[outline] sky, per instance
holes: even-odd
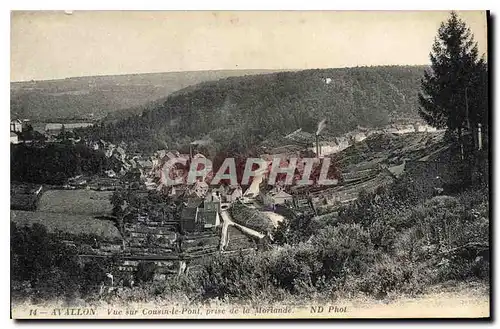
[[[30,12],[12,11],[11,16],[11,81],[58,79],[77,76],[226,69],[300,69],[387,65],[416,65],[429,64],[429,53],[440,23],[448,18],[449,11],[290,11],[169,11],[46,11]],[[486,15],[484,11],[458,11],[459,16],[466,21],[478,43],[480,53],[486,53],[487,39]]]

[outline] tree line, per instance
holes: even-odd
[[[24,182],[46,184],[60,185],[65,183],[68,178],[83,174],[96,174],[104,171],[108,166],[108,160],[103,152],[93,150],[82,144],[73,144],[56,143],[39,146],[24,144],[11,144],[10,156],[11,166],[11,180]]]

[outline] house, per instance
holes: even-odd
[[[344,137],[336,137],[331,140],[321,141],[318,142],[319,152],[321,156],[325,156],[337,153],[349,147],[349,141]],[[316,147],[311,147],[308,149],[312,151],[312,152],[316,152]]]
[[[21,132],[22,130],[22,121],[18,119],[14,119],[16,120],[11,120],[10,125],[10,131],[13,132]]]
[[[293,202],[293,197],[289,194],[279,187],[276,187],[271,190],[267,192],[261,193],[262,202],[263,202],[265,206],[269,206],[280,205],[291,203]]]
[[[220,212],[221,208],[221,202],[220,195],[217,194],[217,192],[211,192],[213,193],[208,193],[205,198],[203,203],[204,205],[204,209],[208,211],[210,211],[214,210],[218,212]]]
[[[199,212],[200,220],[201,221],[204,229],[216,227],[220,225],[220,219],[219,212],[214,210],[203,210]]]
[[[156,182],[154,182],[153,178],[149,177],[147,177],[145,183],[146,189],[150,190],[154,190],[157,189],[158,185]]]
[[[351,143],[352,144],[363,141],[363,140],[367,138],[367,136],[365,132],[354,131],[347,134],[346,135],[346,136]]]
[[[82,187],[87,185],[87,180],[81,175],[80,175],[68,179],[68,182],[69,186]]]
[[[224,201],[226,198],[226,196],[230,188],[226,185],[222,184],[217,187],[212,188],[212,192],[218,193],[222,198]]]
[[[112,151],[112,154],[118,159],[122,161],[124,161],[126,156],[126,152],[125,151],[122,147],[118,146],[117,148]]]
[[[238,185],[237,187],[230,187],[226,194],[226,201],[229,202],[234,202],[243,196],[243,192],[241,186]]]
[[[138,165],[142,167],[144,169],[151,170],[153,167],[153,162],[151,160],[147,159],[144,160],[140,159],[138,160],[137,161]]]
[[[209,185],[204,181],[197,181],[191,188],[189,193],[192,194],[193,194],[199,197],[204,197],[207,193],[209,189]]]
[[[180,225],[181,231],[193,231],[197,228],[198,220],[198,215],[199,207],[203,200],[200,198],[190,198],[187,203],[185,207],[182,209],[180,219]]]
[[[115,171],[111,169],[106,171],[105,172],[105,173],[108,177],[113,178],[117,176]]]
[[[211,193],[203,199],[196,196],[189,198],[185,206],[182,210],[180,223],[182,231],[190,231],[201,230],[216,227],[221,224],[220,217],[220,199],[214,194]]]
[[[430,126],[426,124],[415,123],[414,126],[415,133],[416,132],[435,132],[438,130],[434,127]]]
[[[91,141],[87,143],[88,144],[86,145],[95,150],[104,149],[106,144],[101,138],[99,141]]]
[[[404,172],[406,164],[406,159],[402,164],[386,168],[395,178],[397,178],[401,177]]]
[[[294,209],[303,213],[311,213],[316,214],[316,210],[314,207],[311,196],[307,193],[298,193],[293,195],[293,207]]]
[[[414,125],[398,125],[396,126],[397,130],[398,135],[399,134],[403,134],[412,133],[416,131]]]
[[[155,152],[155,156],[159,159],[162,159],[164,156],[165,158],[165,156],[167,152],[166,150],[159,150]]]
[[[186,185],[180,185],[172,186],[168,187],[162,184],[159,184],[158,187],[163,187],[167,189],[166,192],[167,190],[166,194],[171,197],[175,197],[182,196],[188,189]]]
[[[10,134],[10,143],[13,144],[17,144],[19,143],[19,139],[17,134],[16,133],[11,131]]]

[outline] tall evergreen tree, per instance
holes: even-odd
[[[487,66],[484,57],[479,57],[477,44],[465,22],[459,18],[456,13],[452,12],[448,20],[441,24],[430,54],[431,70],[426,71],[421,82],[421,93],[419,93],[419,113],[424,120],[431,125],[440,128],[447,128],[455,133],[461,142],[462,130],[475,126],[479,123],[487,124],[488,107],[487,102]]]

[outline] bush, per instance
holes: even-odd
[[[359,288],[361,291],[380,298],[384,298],[391,292],[416,293],[420,293],[428,282],[425,273],[425,269],[413,263],[405,262],[400,262],[393,258],[384,256],[371,267],[368,270],[360,279]]]
[[[314,247],[322,264],[322,274],[327,278],[336,278],[345,277],[346,273],[361,274],[374,262],[374,249],[368,231],[358,224],[340,224],[335,227],[328,227],[319,231],[312,241]]]
[[[455,197],[445,196],[434,197],[423,204],[414,208],[405,219],[408,223],[413,223],[413,227],[405,231],[399,235],[396,244],[400,248],[399,253],[408,259],[415,261],[425,261],[434,267],[433,280],[437,282],[448,280],[461,280],[469,278],[487,278],[489,265],[489,220],[488,203],[478,193],[468,191]]]
[[[317,258],[317,253],[312,245],[302,243],[296,246],[292,246],[288,245],[279,249],[273,250],[266,254],[267,264],[267,270],[271,277],[273,284],[291,293],[297,293],[313,289],[315,284],[320,276],[321,264]]]
[[[247,299],[257,295],[261,291],[271,282],[268,271],[263,270],[266,266],[262,259],[254,253],[247,255],[242,254],[230,256],[217,255],[205,262],[202,272],[198,275],[202,289],[201,297],[204,299],[210,299],[217,298],[222,300],[228,298],[234,298]]]
[[[79,290],[81,282],[82,269],[76,257],[76,249],[69,247],[62,243],[56,235],[48,233],[45,227],[36,223],[31,226],[18,226],[13,222],[11,222],[11,275],[12,281],[19,283],[12,286],[22,289],[12,294],[22,297],[34,297],[38,299],[47,300],[62,296],[69,298],[75,298]],[[34,294],[26,296],[22,294],[29,292]]]
[[[136,280],[140,282],[149,282],[153,281],[154,275],[156,270],[156,266],[154,262],[140,262],[137,267],[136,276]]]

